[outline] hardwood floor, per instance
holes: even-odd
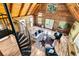
[[[0,41],[0,51],[1,51],[3,55],[8,56],[16,56],[20,55],[20,52],[17,44],[14,36],[12,35],[11,34],[8,38],[2,41]]]
[[[45,56],[45,52],[36,47],[35,43],[33,43],[32,46],[32,51],[31,56]]]
[[[12,35],[11,34],[8,38],[2,41],[0,41],[0,49],[1,53],[5,56],[17,56],[21,55],[17,44],[14,36]],[[36,44],[32,43],[32,48],[31,52],[32,50],[31,56],[44,56],[45,55],[44,52],[35,47],[35,45]]]
[[[8,38],[2,41],[0,41],[0,53],[1,51],[0,55],[4,54],[2,55],[6,56],[21,56],[21,54],[19,50],[18,45],[17,45],[15,37],[12,35],[11,34]],[[61,56],[62,55],[63,56],[67,56],[67,54],[68,50],[66,48],[65,43],[66,45],[65,41],[61,41],[61,43],[58,43],[58,41],[55,45],[55,49],[57,53]],[[45,56],[45,52],[41,50],[35,46],[35,42],[32,41],[32,42],[31,46],[32,44],[31,56]],[[73,48],[72,47],[72,49],[73,49]]]

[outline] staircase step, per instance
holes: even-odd
[[[30,50],[32,48],[28,46],[26,47],[21,48],[21,50]]]
[[[19,41],[20,41],[24,38],[26,38],[25,35],[21,35],[23,36],[19,37]]]
[[[23,42],[18,43],[21,45],[26,43],[29,44],[30,43],[28,39]]]
[[[24,43],[19,46],[22,47],[26,45],[26,47],[29,43],[30,46],[30,42],[26,42],[28,43]]]
[[[17,33],[18,38],[20,39],[22,37],[23,33]]]
[[[31,54],[31,52],[22,52],[22,56],[30,56]]]
[[[19,47],[23,48],[31,45],[30,44],[30,43],[27,44],[22,46],[22,45]]]
[[[28,35],[24,35],[24,33],[17,32],[19,33],[17,33],[19,44],[22,54],[22,56],[29,56],[31,53],[31,44],[30,39]]]
[[[23,37],[19,42],[20,42],[20,44],[25,41],[26,41],[27,43],[28,39],[27,37]]]

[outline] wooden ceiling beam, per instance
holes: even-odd
[[[20,16],[22,16],[26,15],[27,12],[31,4],[32,3],[25,3],[22,10],[20,14]]]
[[[15,17],[11,17],[14,18],[18,18],[18,16],[13,16]],[[4,17],[4,19],[8,18],[9,17]],[[1,20],[3,18],[1,17],[0,17]]]
[[[8,8],[11,13],[12,6],[12,3],[7,3]]]
[[[73,16],[74,18],[75,16],[75,19],[79,21],[79,6],[78,8],[77,4],[73,3],[71,4],[67,4],[67,6],[69,10]]]
[[[37,11],[40,6],[40,4],[37,4],[33,10],[32,10],[31,14],[33,14]]]
[[[16,18],[16,17],[19,17],[19,16],[26,16],[26,15],[34,14],[35,12],[37,12],[40,7],[39,6],[41,5],[37,3],[24,3],[23,5],[22,3],[7,3],[9,9],[13,19],[14,17]],[[0,10],[1,10],[1,8],[3,8],[2,10],[4,10],[5,11],[3,7],[0,7]],[[8,18],[5,15],[4,18]],[[4,13],[3,11],[2,11]],[[5,12],[6,13],[6,12]],[[1,18],[1,17],[0,18]]]
[[[2,3],[0,3],[0,13],[6,14],[4,7]]]
[[[18,16],[21,8],[22,3],[13,3],[12,10],[12,17],[14,17]]]
[[[37,10],[35,11],[37,12],[41,10],[39,9],[43,6],[40,4]]]
[[[12,7],[12,3],[7,3],[8,8],[10,11],[11,12]],[[4,18],[7,18],[7,16],[6,12],[4,13],[3,12],[1,13],[5,15],[3,15]],[[0,16],[0,20],[2,17],[2,16]],[[5,9],[2,10],[5,11]],[[0,9],[1,11],[1,7]],[[3,7],[4,9],[4,6]]]
[[[12,13],[12,8],[13,4],[11,2],[9,7],[10,13]]]
[[[27,10],[26,15],[25,13],[25,17],[28,13],[33,3],[31,3]]]
[[[18,17],[19,17],[24,7],[24,3],[23,2],[19,11]]]
[[[33,3],[29,10],[28,11],[27,15],[30,15],[32,11],[35,7],[37,4],[38,3]]]

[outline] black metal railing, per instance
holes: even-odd
[[[3,3],[3,5],[7,14],[9,22],[10,22],[12,29],[13,32],[15,36],[18,46],[22,56],[29,56],[31,53],[31,46],[30,35],[25,36],[22,32],[22,35],[19,31],[19,33],[16,32],[12,21],[12,18],[9,11],[6,3]],[[23,35],[24,35],[24,36],[23,37]]]

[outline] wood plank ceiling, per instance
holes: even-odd
[[[7,3],[9,9],[12,16],[13,17],[19,17],[28,15],[36,13],[34,12],[37,11],[39,6],[41,5],[37,3]],[[5,10],[2,3],[0,3],[0,13],[5,14],[6,14]],[[7,18],[7,16],[4,16],[4,18]],[[0,15],[0,20],[2,18]]]
[[[12,16],[13,17],[19,17],[28,15],[33,14],[38,11],[41,5],[40,3],[7,3],[9,9]],[[75,18],[76,19],[79,21],[79,7],[74,3],[71,4],[70,2],[68,5],[67,3],[67,6],[71,13]],[[6,13],[2,3],[0,3],[0,14],[2,13],[2,14],[6,14]],[[7,16],[5,15],[4,18],[7,18]],[[2,17],[0,16],[0,20]]]
[[[66,4],[68,8],[71,13],[75,18],[78,22],[79,20],[79,5],[78,7],[77,3],[70,3]]]

